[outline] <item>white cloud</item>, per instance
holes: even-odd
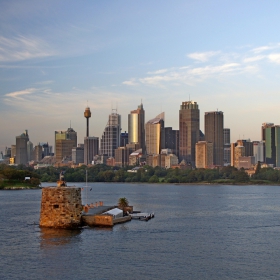
[[[35,58],[41,58],[51,56],[55,54],[53,50],[49,47],[47,43],[42,40],[38,38],[20,36],[12,38],[7,38],[0,35],[0,62],[21,61],[30,59]]]
[[[133,78],[134,79],[130,79],[132,80],[122,82],[122,84],[130,86],[135,86],[139,84],[135,81],[137,80]]]
[[[272,62],[279,64],[280,64],[280,53],[274,53],[269,55],[268,54],[268,59]]]
[[[244,63],[248,63],[257,61],[261,60],[265,58],[265,56],[261,55],[257,55],[259,56],[254,56],[245,58],[243,61]]]
[[[166,73],[168,70],[169,69],[161,69],[156,71],[150,72],[147,73],[150,74],[154,75]]]
[[[11,97],[17,99],[22,99],[20,100],[24,99],[22,98],[24,95],[28,95],[33,93],[37,91],[37,89],[35,88],[28,88],[30,89],[20,90],[22,91],[17,91],[5,94],[6,97]]]
[[[197,52],[189,54],[186,56],[192,59],[197,60],[201,62],[205,62],[209,60],[212,57],[220,53],[218,52],[220,51],[211,51],[207,52]]]

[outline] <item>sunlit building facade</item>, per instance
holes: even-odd
[[[179,115],[179,157],[180,161],[184,160],[188,163],[195,165],[195,144],[199,141],[200,135],[200,113],[199,108],[197,102],[191,101],[182,102],[180,106]]]
[[[143,108],[143,104],[141,103],[136,110],[131,111],[129,115],[128,116],[128,143],[138,143],[140,147],[142,150],[142,154],[146,154],[145,141],[145,112]]]

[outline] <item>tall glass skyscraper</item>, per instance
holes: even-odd
[[[107,155],[110,157],[115,157],[115,149],[117,149],[120,145],[121,125],[121,117],[117,112],[113,112],[109,115],[109,119],[103,133],[101,138],[101,142],[100,151],[101,155]]]
[[[142,154],[146,154],[145,141],[145,112],[143,108],[143,104],[141,103],[136,110],[131,111],[129,115],[128,116],[128,140],[129,144],[139,144],[140,148],[142,148]]]
[[[145,129],[146,137],[146,148],[147,154],[160,154],[162,148],[164,148],[165,141],[164,140],[164,112],[163,112],[157,116],[153,119],[149,120],[146,124],[146,131]]]
[[[187,163],[191,163],[194,167],[195,163],[195,144],[199,141],[200,129],[200,114],[197,102],[191,101],[182,102],[179,112],[179,159],[182,160],[184,159]]]
[[[211,112],[205,112],[205,123],[204,121],[205,129],[205,141],[214,143],[213,144],[213,164],[216,165],[223,166],[224,164],[224,125],[223,112],[219,111],[215,111]]]

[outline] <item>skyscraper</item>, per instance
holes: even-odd
[[[29,140],[28,132],[26,129],[25,132],[21,134],[22,135],[16,137],[16,164],[26,164],[28,161],[27,147],[27,143]]]
[[[55,131],[55,151],[56,159],[57,161],[61,161],[64,157],[68,157],[71,158],[72,154],[72,148],[77,146],[77,132],[75,132],[73,128],[68,128],[67,131]]]
[[[211,168],[213,165],[213,143],[204,141],[200,141],[196,143],[196,164],[195,162],[196,168]]]
[[[146,148],[147,154],[160,154],[162,148],[164,148],[165,139],[164,138],[164,112],[163,112],[157,116],[153,119],[149,120],[146,124],[146,130],[145,128],[146,138]]]
[[[128,140],[129,144],[136,143],[134,144],[138,143],[142,149],[142,154],[146,154],[145,143],[145,112],[143,108],[143,104],[141,103],[136,110],[131,111],[129,115],[128,116]]]
[[[100,153],[102,155],[106,155],[110,157],[114,157],[115,155],[115,149],[117,149],[120,145],[121,125],[121,116],[115,112],[113,112],[109,115],[109,119],[105,128],[103,134],[101,138]]]
[[[172,127],[165,127],[164,129],[165,141],[164,148],[167,149],[171,149],[173,154],[175,154],[178,158],[179,154],[179,130],[173,130]]]
[[[84,162],[86,165],[91,164],[94,158],[94,156],[99,154],[99,138],[97,137],[85,137],[84,140]]]
[[[205,141],[214,143],[213,144],[213,164],[216,165],[223,166],[224,164],[224,127],[223,112],[219,111],[214,111],[212,112],[205,112]]]
[[[230,139],[230,129],[228,128],[224,128],[224,165],[230,165],[231,161],[231,147],[230,142],[231,144]]]
[[[200,123],[199,110],[197,102],[191,101],[182,102],[180,106],[179,115],[179,157],[180,161],[184,159],[187,163],[191,163],[194,167],[195,163],[195,144],[199,141],[200,133]]]
[[[265,130],[265,162],[274,166],[275,167],[280,167],[280,126],[278,125],[272,125],[274,126],[266,127]]]

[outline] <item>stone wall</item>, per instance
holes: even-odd
[[[80,226],[81,222],[82,206],[81,193],[81,189],[77,188],[67,187],[48,187],[42,189],[41,208],[40,223],[40,227],[63,228],[75,228]]]

